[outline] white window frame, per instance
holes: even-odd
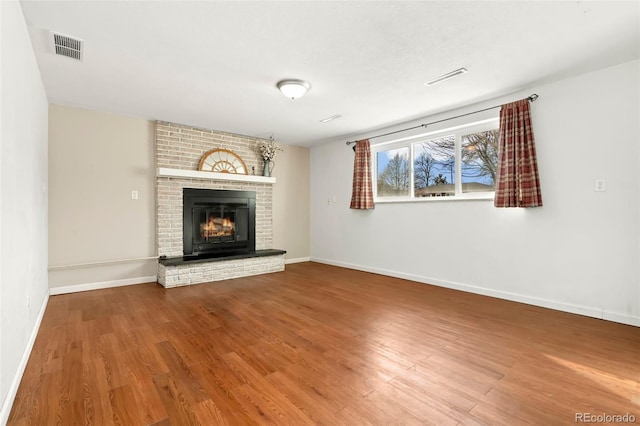
[[[499,129],[499,118],[493,118],[429,132],[377,144],[371,146],[371,156],[373,164],[372,171],[372,183],[375,203],[422,202],[436,202],[470,200],[494,200],[495,191],[462,193],[461,163],[462,159],[461,147],[462,143],[462,136],[485,131]],[[455,195],[442,197],[414,197],[414,181],[415,177],[414,168],[415,164],[414,153],[414,144],[449,135],[455,135],[455,180],[454,184],[455,190]],[[377,197],[377,181],[378,175],[377,153],[404,147],[409,147],[410,179],[408,196],[391,196]]]

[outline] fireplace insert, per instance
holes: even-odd
[[[255,191],[241,191],[198,189],[184,188],[183,193],[183,240],[185,256],[212,257],[251,252],[255,251]]]

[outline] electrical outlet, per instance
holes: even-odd
[[[137,190],[132,190],[131,193],[131,199],[134,200],[138,200],[139,198],[139,194]]]
[[[602,179],[596,179],[595,182],[594,191],[597,192],[605,192],[606,190],[606,180]]]

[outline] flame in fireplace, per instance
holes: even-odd
[[[201,224],[201,237],[204,238],[218,237],[229,236],[233,236],[235,228],[235,224],[231,219],[227,217],[223,218],[219,218],[210,216],[208,221]]]

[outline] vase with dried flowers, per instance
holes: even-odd
[[[272,171],[274,167],[274,160],[276,156],[278,151],[284,151],[284,148],[279,145],[274,139],[272,135],[268,140],[263,140],[259,147],[260,151],[262,157],[264,162],[263,169],[263,176],[270,177]]]

